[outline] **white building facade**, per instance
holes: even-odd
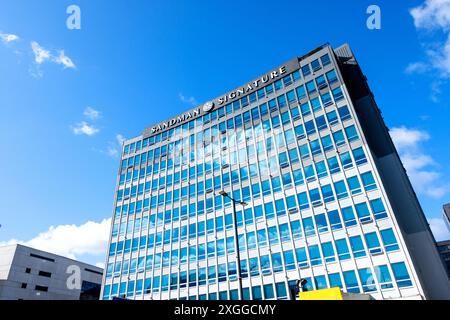
[[[201,106],[145,130],[143,134],[124,143],[117,183],[112,226],[101,298],[220,300],[290,299],[297,280],[307,279],[306,288],[312,290],[340,286],[345,292],[367,293],[378,299],[450,299],[450,288],[430,230],[363,75],[349,47],[345,45],[335,50],[325,44],[302,57],[293,59],[250,82]],[[237,204],[233,212],[233,199]]]

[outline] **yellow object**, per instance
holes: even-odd
[[[312,291],[300,292],[299,295],[299,299],[302,300],[344,300],[341,290],[338,286],[335,288],[325,289]]]

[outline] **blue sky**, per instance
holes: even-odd
[[[441,239],[449,237],[442,223],[442,204],[450,201],[449,94],[450,60],[450,0],[384,1],[326,1],[319,6],[316,1],[233,2],[203,1],[87,1],[83,0],[35,2],[16,0],[2,2],[0,13],[0,137],[2,152],[0,159],[1,195],[0,224],[0,243],[21,242],[93,263],[103,262],[103,252],[109,229],[107,220],[111,215],[119,159],[118,150],[121,139],[140,135],[144,128],[210,99],[248,81],[291,58],[302,55],[327,41],[336,47],[346,42],[350,44],[366,75],[388,127],[393,128],[393,134],[422,205],[437,237]],[[374,3],[381,7],[381,30],[368,30],[366,8]],[[68,30],[66,8],[73,3],[81,8],[81,30]]]

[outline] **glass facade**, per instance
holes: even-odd
[[[102,296],[105,300],[117,296],[133,299],[239,300],[238,268],[240,264],[244,299],[291,299],[291,290],[299,278],[306,278],[308,289],[313,290],[339,286],[346,292],[370,294],[377,298],[400,297],[418,293],[409,258],[353,107],[331,49],[327,46],[297,62],[297,67],[269,83],[224,105],[215,105],[214,110],[149,136],[141,136],[125,142],[120,167]],[[245,206],[237,203],[235,216],[231,200],[218,194],[223,189],[235,200],[245,202]],[[240,261],[235,256],[239,249]]]

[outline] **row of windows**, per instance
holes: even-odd
[[[356,226],[357,222],[354,211],[356,208],[356,215],[361,223],[366,223],[372,220],[367,204],[363,202],[355,205],[355,209],[351,206],[342,208],[340,213],[335,210],[296,220],[278,226],[274,226],[254,231],[248,232],[246,236],[238,235],[241,250],[255,249],[257,241],[259,246],[273,245],[278,243],[291,241],[291,237],[295,240],[341,229]],[[159,247],[163,245],[200,237],[210,234],[219,233],[233,228],[232,215],[228,213],[225,217],[221,216],[204,221],[153,233],[139,237],[110,243],[109,256],[118,255],[140,249]],[[252,210],[245,211],[242,217],[242,211],[239,212],[237,224],[241,227],[244,223],[252,224],[254,220],[262,220],[262,205],[254,209],[255,217]],[[225,239],[220,239],[199,245],[200,250],[205,247],[209,250],[216,248],[224,248],[224,244],[231,245],[234,240],[232,236]],[[370,202],[372,209],[377,219],[376,212],[385,212],[381,199],[375,199]],[[395,238],[390,231],[389,241],[382,237],[385,245],[393,245],[388,251],[398,249]],[[272,215],[274,211],[273,204],[264,204],[264,209]],[[380,243],[375,238],[372,243]],[[217,253],[211,250],[213,256]],[[245,244],[244,237],[248,241]],[[117,230],[112,232],[116,234]]]
[[[258,99],[261,99],[272,93],[290,85],[300,79],[300,75],[299,71],[296,71],[291,74],[286,76],[281,80],[276,81],[276,82],[258,90],[258,91],[214,111],[210,114],[208,114],[203,117],[186,123],[181,126],[169,130],[160,134],[129,144],[125,145],[124,150],[125,155],[129,153],[137,152],[143,148],[166,139],[174,134],[180,134],[182,130],[185,132],[203,123],[205,124],[218,118],[226,114],[230,114],[254,102]],[[324,76],[320,76],[315,81],[319,89],[323,88],[325,81]],[[336,74],[333,70],[326,75],[327,79],[331,83],[336,81]],[[323,66],[329,65],[331,62],[327,53],[326,55],[325,53],[323,61],[322,59]],[[319,71],[316,68],[320,63],[314,66],[312,70]],[[310,83],[307,87],[312,90],[313,85]],[[305,71],[302,70],[305,76]],[[298,95],[302,97],[304,95]],[[309,72],[306,76],[310,74]]]
[[[172,179],[157,180],[149,181],[144,184],[139,184],[136,189],[132,187],[123,193],[119,191],[118,197],[128,199],[130,195],[135,193],[139,195],[160,189],[162,193],[138,201],[116,206],[115,213],[116,217],[138,213],[150,209],[155,209],[159,206],[166,204],[176,203],[181,200],[189,198],[188,196],[207,194],[213,191],[213,187],[217,189],[230,184],[230,179],[233,184],[244,181],[249,180],[249,170],[246,168],[242,168],[238,171],[231,171],[231,178],[230,173],[226,173],[213,179],[208,179],[204,182],[172,190],[165,190],[172,185]],[[263,196],[282,191],[282,183],[286,187],[290,187],[293,183],[298,186],[316,179],[325,177],[329,174],[339,173],[343,169],[349,169],[355,165],[361,165],[368,162],[362,147],[352,150],[352,157],[349,152],[343,152],[339,156],[334,156],[326,160],[317,162],[305,167],[303,172],[299,169],[285,173],[281,177],[276,176],[251,186],[251,192],[249,187],[245,187],[240,190],[233,191],[233,196],[237,199],[249,200],[251,196],[258,198],[262,192]],[[222,204],[226,206],[230,205],[230,201],[219,196],[211,197],[207,197],[206,201],[199,201],[197,211],[200,213],[204,212],[205,206],[210,210],[222,208]],[[376,186],[370,173],[361,177],[366,190],[370,190]],[[335,187],[338,199],[345,197],[344,185],[337,183]],[[250,170],[250,177],[257,177],[259,172],[255,167],[256,170]],[[266,170],[262,175],[268,174]],[[353,180],[351,183],[353,191]]]
[[[243,123],[250,123],[250,119],[256,121],[259,117],[258,109],[262,115],[268,114],[267,104],[263,104],[259,108],[257,107],[245,113],[242,121],[242,115],[237,116],[189,137],[184,138],[176,141],[126,159],[122,160],[122,170],[132,166],[142,165],[154,159],[158,159],[165,156],[169,159],[173,158],[174,153],[183,155],[183,150],[187,155],[189,145],[197,152],[204,148],[198,148],[201,141],[205,146],[205,153],[208,153],[209,140],[217,138],[217,132],[225,133],[227,129],[232,129],[241,127]],[[314,113],[323,109],[319,101],[312,100],[311,105],[307,102],[298,107],[294,107],[280,115],[275,115],[261,124],[255,124],[255,136],[258,136],[258,131],[263,127],[265,132],[269,133],[271,129],[271,124],[273,129],[300,119],[300,113],[304,116],[311,114],[311,108]],[[335,110],[331,110],[325,115],[319,116],[315,119],[305,122],[306,133],[310,135],[316,132],[316,125],[318,132],[328,128],[327,120],[330,126],[334,125],[338,123],[337,115]],[[337,109],[342,122],[351,118],[351,116],[347,106],[343,106]],[[300,125],[294,129],[298,139],[306,138],[304,126]],[[222,140],[222,147],[225,146],[223,142],[229,141],[231,147],[235,145],[234,136]],[[248,139],[251,134],[251,128],[246,130],[246,136]],[[274,98],[274,107],[277,111],[277,106]],[[174,164],[170,162],[168,166],[170,169]],[[284,107],[279,103],[280,108]]]
[[[330,263],[364,257],[368,254],[373,255],[399,250],[399,246],[392,229],[388,228],[380,231],[367,233],[362,237],[358,235],[321,243],[282,252],[273,252],[268,255],[241,260],[242,276],[257,276],[273,272],[280,272],[284,270],[291,270]],[[126,275],[144,271],[169,267],[175,267],[188,263],[194,263],[235,253],[235,237],[231,236],[226,238],[193,245],[142,257],[109,263],[107,267],[106,278],[119,274]],[[246,233],[238,236],[239,251],[270,247],[286,242],[290,242],[292,238],[297,241],[301,236],[302,232],[299,220],[290,222],[290,231],[287,223],[281,225]],[[117,254],[126,253],[131,251],[146,250],[145,237],[133,239],[133,242],[126,243],[124,248],[117,248]],[[143,243],[138,240],[142,239]]]
[[[364,268],[325,275],[319,275],[312,278],[306,278],[306,290],[318,290],[333,287],[339,287],[349,293],[369,293],[381,290],[394,289],[394,282],[399,289],[412,286],[411,278],[404,262],[399,262],[388,265],[380,265],[373,268]],[[198,273],[195,271],[175,273],[143,279],[105,285],[102,299],[108,299],[115,296],[130,297],[161,292],[211,283],[237,280],[235,263],[229,263],[228,266],[224,264],[213,269],[199,268]],[[290,298],[287,290],[295,288],[295,281],[289,281],[286,286],[285,282],[275,283],[275,293],[273,284],[256,285],[249,288],[243,288],[243,300],[284,299]],[[210,300],[239,300],[237,289],[228,291],[214,292],[197,296],[190,296],[189,299]],[[187,299],[180,296],[180,300]]]
[[[264,206],[260,205],[237,212],[237,226],[250,225],[264,217],[267,220],[283,216],[288,212],[292,214],[298,212],[298,208],[305,210],[310,208],[310,204],[315,207],[321,205],[322,201],[326,203],[334,201],[335,197],[330,185],[324,185],[320,188],[315,188],[307,192],[300,193],[296,196],[289,196],[284,199],[279,199],[274,202],[266,201]],[[187,219],[187,217],[194,217],[205,213],[205,201],[199,201],[196,207],[195,203],[181,207],[181,211],[177,208],[143,217],[141,226],[141,218],[136,219],[133,226],[133,220],[128,221],[128,227],[126,220],[120,224],[116,223],[113,225],[112,236],[114,237],[120,234],[138,232],[142,229],[145,233],[149,224],[151,230],[158,225],[167,224]],[[375,199],[370,201],[370,205],[375,219],[381,219],[386,218],[387,214],[381,199]],[[372,218],[365,202],[354,205],[359,219],[361,223],[371,222]],[[338,200],[341,200],[349,196],[346,185],[343,180],[333,183],[334,190]],[[364,187],[366,191],[377,189],[373,178],[372,174],[370,171],[360,175],[364,183]],[[346,179],[352,195],[356,195],[361,193],[362,189],[357,176]],[[352,207],[349,207],[342,211],[347,226],[351,226],[356,224]],[[214,219],[208,219],[206,222],[206,233],[213,233],[214,227]],[[232,215],[228,213],[225,217],[227,227],[232,225]],[[198,228],[199,232],[198,237],[205,229],[205,221],[201,221]],[[219,232],[223,230],[223,222],[218,229],[216,222],[216,231]],[[191,239],[196,234],[189,232]],[[216,221],[221,221],[222,217],[216,217]],[[244,193],[243,201],[247,200]],[[186,234],[183,229],[181,235]],[[221,196],[217,199],[223,199]],[[187,225],[181,228],[187,228]]]
[[[342,130],[337,130],[331,134],[322,136],[320,139],[315,139],[305,144],[301,144],[298,148],[293,146],[297,138],[304,136],[304,132],[303,125],[294,127],[295,131],[290,129],[281,134],[276,136],[275,139],[269,137],[266,142],[262,141],[256,145],[256,151],[254,145],[250,145],[246,148],[242,148],[238,151],[230,151],[221,159],[217,158],[200,164],[174,173],[169,175],[160,177],[159,184],[166,185],[166,178],[168,186],[181,181],[186,181],[189,175],[190,180],[201,177],[205,174],[211,172],[213,168],[218,171],[228,165],[236,165],[240,163],[244,163],[258,155],[260,167],[263,166],[265,171],[268,165],[276,172],[277,165],[274,153],[274,145],[278,146],[279,149],[287,146],[288,150],[278,154],[278,164],[282,169],[288,165],[288,161],[292,164],[299,162],[299,154],[302,160],[335,149],[346,143],[345,136],[350,143],[359,139],[354,125],[349,126]],[[155,175],[160,171],[166,171],[166,161],[145,167],[143,167],[139,170],[128,170],[127,174],[121,173],[118,185],[122,185],[126,182],[134,181],[152,174]],[[167,169],[173,166],[173,162],[167,161]],[[154,181],[153,191],[157,189],[157,185]],[[266,154],[269,159],[269,163],[264,159]],[[251,164],[249,169],[254,169],[255,164]]]

